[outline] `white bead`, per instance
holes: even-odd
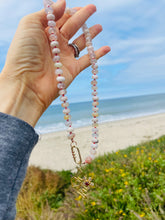
[[[46,7],[45,10],[46,14],[51,13],[49,14],[53,13],[53,9],[50,7]]]
[[[65,84],[63,83],[58,83],[57,86],[58,89],[64,89],[65,88]]]
[[[61,96],[60,98],[61,102],[62,100],[63,102],[68,100],[69,99],[65,96]]]
[[[60,49],[58,48],[54,48],[53,50],[52,48],[52,53],[55,54],[59,54],[60,53]]]
[[[94,50],[94,47],[92,46],[90,46],[86,49],[90,50]]]
[[[93,86],[92,89],[93,90],[97,90],[99,88],[97,86]]]
[[[94,74],[97,74],[99,72],[97,71],[99,70],[96,69],[92,70],[93,75]]]
[[[64,107],[65,108],[69,106],[69,103],[67,102],[63,103],[62,102],[62,107]]]
[[[55,20],[55,18],[54,14],[48,14],[47,17],[48,20]]]
[[[70,126],[67,130],[67,132],[73,132],[75,130],[71,127]]]
[[[66,114],[70,113],[70,109],[69,108],[65,108],[63,111],[64,114]]]
[[[94,133],[93,135],[92,133],[92,137],[97,138],[99,137],[98,133]]]
[[[59,76],[56,78],[58,82],[64,82],[65,81],[65,77],[61,76]]]
[[[98,148],[98,143],[92,143],[91,146],[93,148]]]
[[[93,92],[92,93],[93,96],[98,94],[99,93],[95,91]]]
[[[96,63],[92,64],[92,68],[95,69],[99,68],[98,67],[98,65],[99,64]]]
[[[92,141],[94,143],[98,143],[98,139],[97,138],[93,138]],[[93,146],[93,145],[92,144],[92,146]]]
[[[58,62],[53,65],[57,68],[61,68],[62,67],[62,63],[60,62]]]
[[[93,99],[94,101],[98,101],[99,99],[99,97],[98,96],[94,96]]]
[[[94,107],[93,110],[95,112],[99,111],[99,108],[98,107]]]
[[[55,72],[56,75],[62,75],[63,74],[63,70],[61,69],[56,69]]]
[[[50,45],[52,48],[57,47],[59,46],[59,42],[57,41],[52,41],[50,44]]]
[[[93,156],[94,155],[97,153],[95,149],[91,149],[90,152]]]
[[[98,79],[98,75],[92,75],[92,79]]]
[[[68,139],[72,139],[76,136],[75,135],[74,133],[69,134],[71,133],[68,134]]]
[[[98,129],[96,128],[92,128],[93,133],[94,132],[98,132]]]
[[[98,118],[94,118],[93,117],[92,122],[97,123],[98,122]]]
[[[92,86],[93,85],[97,85],[97,81],[96,80],[92,80],[94,81],[91,81]]]
[[[60,60],[60,56],[57,55],[53,57],[53,62],[58,62]]]
[[[55,34],[56,30],[53,28],[49,28],[48,33],[51,34]]]
[[[65,95],[67,92],[65,89],[64,90],[60,90],[59,93],[59,95]]]
[[[86,45],[87,47],[92,45],[92,43],[90,42],[86,42]]]
[[[94,106],[98,106],[99,103],[97,102],[93,102],[92,105]]]
[[[95,155],[90,154],[90,156],[92,159],[92,161],[95,157]]]
[[[51,27],[55,27],[56,26],[56,22],[51,20],[49,21],[48,22],[48,26]]]
[[[50,42],[51,41],[53,41],[57,40],[57,35],[55,34],[51,34],[49,37]]]
[[[66,121],[65,125],[68,127],[68,126],[72,126],[72,122],[70,121]]]

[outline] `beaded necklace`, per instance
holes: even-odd
[[[81,167],[85,164],[91,163],[91,162],[95,157],[98,146],[98,109],[99,111],[98,104],[99,99],[97,95],[97,91],[98,67],[96,57],[95,55],[91,37],[89,30],[86,24],[82,25],[82,29],[85,37],[87,50],[88,50],[89,57],[92,68],[92,82],[91,80],[92,88],[93,110],[92,117],[93,115],[92,122],[92,140],[90,152],[89,156],[85,160],[83,163],[80,151],[75,140],[75,134],[72,125],[68,99],[66,95],[65,81],[65,77],[63,75],[62,64],[60,61],[60,52],[58,38],[56,31],[56,26],[55,17],[52,6],[53,2],[52,0],[44,0],[44,6],[47,17],[49,30],[48,28],[50,45],[52,52],[55,69],[55,73],[58,77],[56,79],[58,83],[57,86],[59,90],[60,99],[62,102],[62,104],[65,122],[66,128],[67,126],[68,137],[71,141],[71,150],[73,159],[77,166],[78,172],[82,173]],[[72,182],[72,186],[78,194],[85,198],[88,190],[94,185],[91,178],[84,177],[84,178],[77,177],[73,177],[71,181]],[[65,13],[72,15],[77,11],[73,9],[65,9]]]

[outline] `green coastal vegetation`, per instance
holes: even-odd
[[[84,174],[92,178],[95,185],[90,191],[87,196],[87,199],[82,199],[82,197],[74,194],[73,190],[71,187],[71,178],[74,174],[69,171],[54,172],[49,170],[42,170],[36,167],[29,167],[26,177],[17,201],[17,215],[16,220],[56,220],[54,219],[63,220],[67,219],[86,220],[165,220],[165,136],[163,136],[158,139],[134,146],[98,157],[90,164],[83,168],[82,178]]]

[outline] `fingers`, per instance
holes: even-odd
[[[85,36],[83,33],[82,35],[78,37],[78,38],[73,41],[73,43],[77,45],[80,51],[81,51],[86,47],[86,43]],[[102,26],[99,24],[97,24],[95,25],[90,28],[89,27],[90,34],[92,39],[96,37],[102,30]]]
[[[71,15],[68,13],[64,13],[62,17],[56,22],[56,25],[60,30],[61,28],[72,15]],[[83,7],[76,7],[72,9],[76,9],[77,12],[79,10]]]
[[[80,72],[84,70],[86,68],[91,65],[89,57],[89,56],[88,54],[83,56],[78,60],[80,68]],[[102,47],[96,51],[95,50],[96,59],[98,59],[107,54],[111,50],[109,46],[105,46],[103,47]]]
[[[52,7],[54,10],[55,19],[56,21],[62,17],[63,15],[65,10],[66,4],[65,0],[62,0],[58,1],[52,5]],[[35,13],[36,17],[37,15],[39,19],[43,26],[43,28],[46,28],[47,26],[47,18],[45,14],[45,10],[44,9],[40,11]]]
[[[71,17],[66,22],[62,27],[60,31],[67,40],[69,40],[81,27],[90,16],[96,11],[96,7],[94,5],[90,4],[91,5],[88,5],[79,10]]]

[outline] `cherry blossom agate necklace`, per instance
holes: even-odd
[[[52,52],[55,69],[55,73],[57,82],[57,86],[59,90],[60,99],[62,102],[62,104],[65,122],[66,128],[67,126],[68,137],[71,141],[71,150],[74,162],[76,163],[78,172],[82,173],[81,168],[84,164],[92,163],[91,162],[95,157],[98,146],[98,112],[99,108],[98,107],[97,84],[98,74],[97,76],[98,71],[98,67],[96,58],[92,44],[91,36],[86,24],[83,25],[82,28],[86,41],[86,45],[88,52],[92,68],[92,80],[91,82],[92,86],[93,104],[92,102],[93,107],[92,120],[92,139],[90,152],[89,156],[85,160],[83,163],[80,151],[75,140],[75,134],[72,125],[68,99],[66,95],[65,81],[65,77],[63,75],[62,64],[60,61],[60,52],[58,38],[56,31],[55,15],[53,14],[53,10],[52,6],[53,2],[52,0],[44,0],[44,6],[48,22],[48,28],[50,45]],[[82,178],[78,177],[72,177],[72,186],[79,195],[85,198],[87,192],[93,185],[92,179],[86,177]],[[77,11],[73,9],[66,9],[65,13],[72,15]],[[79,52],[77,45],[71,44],[74,48],[75,52],[75,57],[79,57],[77,53]]]

